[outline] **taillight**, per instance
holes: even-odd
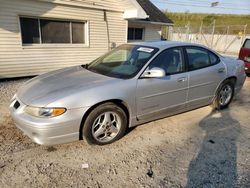
[[[244,61],[250,62],[250,56],[246,56],[244,59]]]

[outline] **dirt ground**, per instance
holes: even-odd
[[[229,109],[218,112],[212,112],[210,107],[206,107],[139,126],[130,131],[124,138],[112,144],[104,146],[89,146],[84,140],[72,143],[50,147],[41,146],[34,143],[17,129],[10,117],[8,110],[8,102],[17,89],[25,80],[17,80],[0,83],[0,182],[0,187],[119,187],[202,187],[206,188],[219,187],[250,187],[250,79],[248,78],[241,93],[235,98]]]

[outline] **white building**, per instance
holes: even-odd
[[[4,78],[26,76],[37,75],[52,70],[70,66],[88,63],[113,47],[130,41],[157,40],[161,40],[161,30],[162,26],[170,26],[174,24],[170,20],[148,0],[50,0],[0,0],[0,79]]]

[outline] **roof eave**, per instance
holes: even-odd
[[[123,10],[115,9],[104,6],[100,4],[89,4],[82,2],[74,2],[70,1],[54,0],[37,0],[41,2],[46,2],[55,4],[64,5],[75,7],[80,7],[92,9],[101,10],[105,10],[115,12],[119,12],[123,13],[124,12]]]
[[[145,11],[138,2],[134,0],[130,0],[131,4],[135,7],[135,9],[129,10],[125,10],[123,18],[124,16],[124,19],[145,19],[149,17]]]
[[[159,25],[172,26],[175,24],[173,23],[158,22],[151,21],[137,20],[127,20],[134,23],[137,23],[148,24]]]

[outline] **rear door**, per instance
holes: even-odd
[[[224,64],[220,60],[218,56],[212,52],[204,48],[195,46],[189,46],[185,48],[186,50],[186,59],[188,63],[189,79],[189,85],[188,98],[187,100],[189,108],[193,108],[203,106],[209,104],[212,100],[214,96],[216,90],[219,84],[226,76],[226,69]]]

